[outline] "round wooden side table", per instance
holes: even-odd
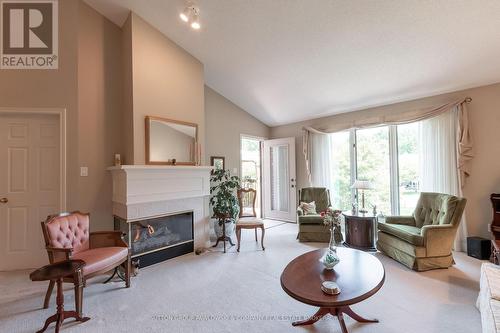
[[[69,276],[73,276],[76,286],[82,288],[83,286],[83,274],[82,269],[85,264],[85,262],[81,260],[68,260],[48,265],[36,270],[30,274],[30,279],[33,281],[55,281],[57,286],[57,296],[56,300],[57,306],[57,312],[46,320],[42,329],[36,332],[40,333],[44,332],[52,322],[56,322],[55,332],[58,333],[64,319],[69,318],[74,318],[78,321],[83,322],[88,321],[90,317],[81,317],[80,314],[75,311],[64,311],[63,279],[63,278]]]
[[[344,313],[359,322],[368,323],[379,322],[375,319],[365,319],[353,311],[350,306],[366,299],[375,294],[383,285],[385,278],[385,271],[381,262],[374,256],[368,253],[354,249],[338,247],[337,251],[341,262],[335,266],[333,271],[325,270],[323,264],[318,261],[327,249],[320,249],[306,253],[296,258],[287,265],[281,276],[281,286],[288,295],[301,302],[321,308],[309,319],[292,323],[293,326],[313,324],[328,313],[338,318],[343,333],[348,333],[343,317]],[[322,291],[321,286],[324,281],[335,281],[342,291],[337,295],[328,295]]]

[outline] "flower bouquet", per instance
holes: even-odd
[[[341,210],[335,210],[329,207],[325,212],[321,212],[324,224],[329,227],[330,231],[330,239],[329,246],[327,250],[324,255],[320,258],[320,262],[322,262],[326,269],[331,270],[338,264],[340,260],[337,254],[337,244],[342,241],[342,235],[340,231],[341,215]]]

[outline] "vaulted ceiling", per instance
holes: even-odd
[[[194,31],[181,21],[178,15],[185,5],[184,0],[84,0],[118,25],[122,25],[131,9],[201,61],[205,67],[205,80],[208,85],[257,118],[271,126],[428,96],[493,83],[500,81],[500,0],[439,0],[426,1],[414,0],[377,0],[198,0],[194,2],[200,7],[202,29]]]

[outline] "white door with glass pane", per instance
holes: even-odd
[[[275,219],[294,222],[296,221],[296,175],[295,152],[295,138],[284,138],[264,141],[263,161],[264,187],[264,218]]]
[[[60,209],[60,148],[59,117],[54,115],[28,115],[0,114],[0,271],[31,268],[35,268],[47,263],[47,259],[40,222],[51,214],[58,213]]]
[[[262,183],[261,160],[262,158],[261,143],[265,140],[261,138],[241,135],[240,144],[240,170],[241,184],[243,188],[250,188],[256,190],[256,196],[254,206],[252,204],[252,197],[247,195],[243,197],[243,207],[239,208],[243,210],[243,215],[252,215],[255,208],[256,217],[260,218],[262,215]]]

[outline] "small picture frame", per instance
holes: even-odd
[[[210,159],[210,165],[214,167],[214,170],[224,170],[225,168],[225,157],[217,156],[211,156]]]

